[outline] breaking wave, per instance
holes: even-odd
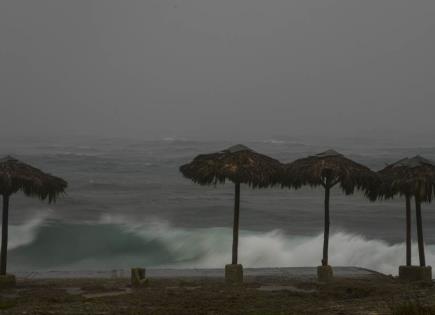
[[[28,244],[33,242],[36,237],[37,233],[44,223],[50,216],[53,211],[49,210],[44,212],[38,211],[36,216],[28,221],[21,225],[9,225],[9,235],[8,246],[9,250]]]
[[[96,270],[126,268],[136,265],[149,267],[212,268],[221,267],[230,262],[232,235],[231,228],[205,228],[185,229],[172,227],[168,223],[153,219],[145,223],[129,222],[120,217],[103,217],[99,222],[93,223],[78,224],[47,220],[47,215],[42,215],[22,225],[10,227],[10,244],[9,263],[10,269],[17,271],[29,270],[33,271],[44,270],[71,270],[92,269]],[[322,234],[309,237],[287,235],[279,230],[264,232],[255,232],[242,230],[240,234],[239,260],[246,267],[273,267],[316,266],[320,264],[323,238]],[[330,245],[330,264],[338,266],[359,266],[379,271],[388,274],[396,274],[398,265],[403,264],[405,251],[404,244],[389,244],[381,240],[369,240],[362,236],[341,232],[331,234]],[[426,246],[428,264],[435,265],[435,245]],[[414,262],[418,262],[416,244],[413,243]]]

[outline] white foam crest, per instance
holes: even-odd
[[[64,156],[79,157],[96,157],[102,155],[101,153],[88,153],[68,151],[55,151],[57,152],[53,152],[52,154],[60,156]]]
[[[269,140],[265,140],[261,141],[264,143],[273,144],[284,144],[287,142],[283,140],[271,139],[267,139]]]
[[[174,228],[169,223],[155,218],[147,219],[145,224],[137,221],[131,222],[120,216],[105,216],[99,222],[124,225],[125,229],[148,240],[158,240],[172,253],[178,258],[176,262],[162,267],[205,268],[219,268],[231,262],[232,232],[231,228],[208,228],[190,229]],[[275,230],[268,232],[255,232],[241,230],[239,240],[239,262],[246,267],[286,267],[319,266],[321,260],[323,244],[323,233],[314,236],[290,236],[279,230]],[[404,264],[405,258],[405,243],[391,244],[381,240],[370,240],[360,235],[356,235],[344,232],[335,232],[330,236],[329,259],[330,264],[334,266],[358,266],[378,271],[387,274],[397,274],[398,266]],[[435,245],[428,244],[426,248],[426,259],[428,265],[435,265]],[[417,243],[412,243],[413,263],[418,265],[418,256]]]
[[[186,138],[172,137],[165,137],[161,139],[161,141],[166,142],[184,142],[188,140]]]
[[[51,209],[44,211],[37,211],[34,216],[34,217],[22,224],[18,225],[9,225],[8,245],[9,250],[25,245],[32,243],[36,236],[37,231],[40,226],[50,217],[52,213]]]
[[[172,230],[172,228],[168,222],[160,219],[156,217],[149,217],[140,220],[136,219],[129,219],[122,215],[103,214],[100,218],[97,223],[100,224],[111,224],[124,226],[125,230],[133,231],[140,234],[141,233],[151,234],[151,232],[164,231]]]

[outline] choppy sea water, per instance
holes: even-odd
[[[66,141],[4,141],[0,147],[0,155],[11,154],[27,162],[66,179],[69,183],[68,194],[52,206],[17,194],[11,200],[9,270],[15,271],[127,269],[132,266],[168,268],[219,268],[230,261],[232,232],[233,185],[229,182],[223,185],[205,187],[196,185],[181,176],[177,168],[198,154],[217,151],[234,144],[228,141],[205,142],[170,139],[155,141],[142,141],[114,139],[90,140],[77,139]],[[298,191],[277,188],[254,190],[242,185],[241,214],[240,262],[246,267],[290,267],[319,265],[321,257],[323,218],[323,190],[306,188]],[[371,203],[360,194],[345,196],[336,188],[331,199],[331,222],[330,261],[332,265],[365,267],[382,272],[396,274],[398,265],[404,264],[404,201],[399,198],[392,201]],[[336,141],[332,144],[323,142],[273,139],[244,142],[251,148],[286,162],[333,147],[347,156],[376,170],[400,158],[420,154],[435,161],[435,144],[416,145],[356,139]],[[423,206],[425,237],[428,263],[435,266],[435,204]],[[413,256],[417,264],[417,251],[414,243]]]

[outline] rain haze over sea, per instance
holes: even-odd
[[[11,272],[23,270],[69,270],[127,268],[134,266],[157,267],[222,267],[231,261],[231,252],[234,188],[231,184],[201,187],[182,177],[177,168],[199,154],[218,151],[239,143],[285,162],[329,149],[334,149],[375,170],[404,157],[419,154],[435,161],[435,39],[435,1],[386,0],[382,1],[338,0],[95,0],[91,1],[31,0],[1,0],[0,8],[0,155],[10,154],[68,181],[67,194],[52,206],[17,194],[11,200],[8,266]],[[254,190],[242,185],[240,261],[245,267],[318,266],[321,259],[323,219],[323,191],[304,188],[297,192],[278,188]],[[359,194],[345,196],[335,188],[331,200],[330,265],[357,265],[393,274],[404,261],[405,213],[403,200],[371,203]],[[435,204],[423,205],[423,214],[428,265],[435,265]]]

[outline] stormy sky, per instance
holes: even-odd
[[[324,135],[376,136],[385,135],[432,136],[435,131],[435,2],[431,0],[357,0],[145,0],[141,1],[97,0],[1,0],[0,5],[0,135],[5,136],[64,136],[75,135],[131,137],[148,139],[171,137],[207,139],[292,137]]]

